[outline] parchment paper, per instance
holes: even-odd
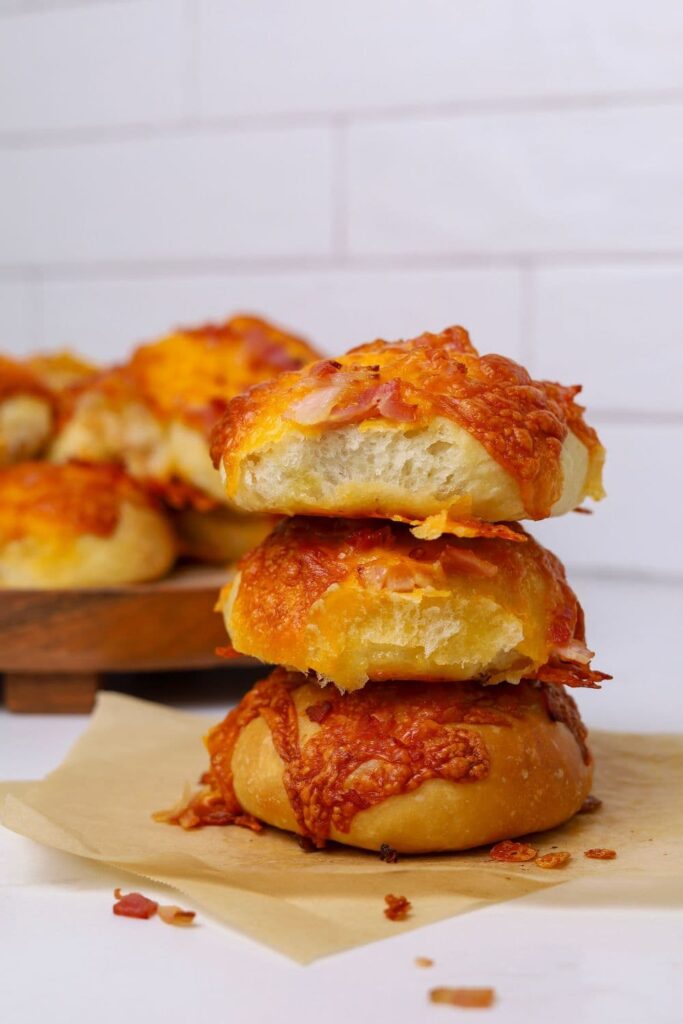
[[[338,847],[319,853],[303,853],[294,837],[270,828],[258,835],[236,827],[190,830],[153,822],[151,812],[174,805],[187,782],[194,785],[208,761],[200,738],[211,721],[115,693],[102,693],[90,725],[61,766],[39,784],[3,787],[2,824],[47,846],[109,864],[176,887],[230,925],[302,963],[493,903],[563,885],[562,905],[571,904],[571,883],[579,879],[599,879],[600,887],[577,887],[577,902],[580,890],[595,892],[601,905],[683,906],[683,736],[593,733],[591,740],[597,763],[594,793],[605,802],[598,813],[579,815],[565,826],[534,838],[541,854],[554,846],[573,853],[567,868],[546,871],[530,864],[506,865],[490,861],[487,848],[460,854],[400,858],[396,865],[382,863],[375,854]],[[414,913],[404,922],[390,922],[382,915],[386,893],[408,896]],[[587,860],[582,853],[593,846],[616,849],[616,861]]]

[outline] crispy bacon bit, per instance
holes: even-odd
[[[310,721],[320,724],[325,720],[332,710],[332,703],[329,701],[322,701],[306,708],[306,714]]]
[[[493,563],[482,558],[468,549],[449,546],[445,548],[439,559],[445,572],[455,572],[490,578],[498,574],[498,566]]]
[[[592,848],[584,852],[584,856],[591,859],[606,860],[611,860],[616,858],[617,854],[615,850],[603,848]]]
[[[232,659],[240,656],[240,652],[230,645],[226,645],[224,646],[220,646],[215,648],[216,655],[227,659]]]
[[[139,919],[148,919],[156,914],[159,906],[157,902],[146,897],[139,893],[135,892],[124,895],[119,887],[114,890],[114,896],[117,902],[113,906],[113,913],[118,916],[124,916]]]
[[[514,841],[506,840],[496,844],[491,848],[490,853],[491,859],[502,862],[513,863],[527,862],[535,859],[537,855],[537,850],[528,844]]]
[[[440,987],[429,990],[429,996],[430,1002],[451,1005],[463,1008],[488,1008],[492,1006],[495,998],[495,990],[491,988],[462,988]]]
[[[612,679],[611,675],[591,669],[587,666],[577,663],[563,663],[555,665],[549,663],[536,670],[533,677],[545,683],[556,685],[563,685],[573,687],[600,688],[600,682]]]
[[[537,866],[546,869],[558,869],[564,867],[569,861],[571,857],[570,853],[566,851],[551,852],[537,858],[535,862]]]
[[[382,843],[379,852],[380,860],[384,862],[393,864],[398,862],[398,852],[387,843]]]
[[[593,515],[593,510],[586,507],[580,506],[573,509],[572,511],[579,514],[588,515]]]
[[[422,968],[431,968],[434,964],[434,960],[428,957],[418,956],[414,961],[416,966]]]
[[[317,846],[309,836],[303,835],[297,837],[298,844],[304,853],[311,853],[318,852],[321,848]]]
[[[594,813],[602,807],[603,801],[595,796],[591,794],[586,799],[577,813],[586,814],[590,814]]]
[[[177,926],[187,926],[193,924],[196,914],[194,911],[190,911],[184,910],[174,905],[158,906],[158,914],[164,923]]]
[[[550,654],[563,662],[576,663],[583,665],[588,665],[596,653],[587,648],[584,643],[576,639],[574,639],[562,645],[555,645]]]
[[[221,794],[214,789],[214,777],[212,772],[207,772],[208,787],[193,794],[187,785],[179,800],[172,808],[156,812],[151,816],[156,822],[181,826],[185,831],[208,826],[220,827],[233,825],[251,830],[257,833],[262,831],[264,827],[260,821],[236,806],[234,810],[227,807]]]
[[[348,375],[338,375],[333,382],[323,387],[319,387],[311,391],[298,401],[293,404],[283,417],[285,419],[303,426],[315,425],[327,421],[333,407],[349,383]]]
[[[384,910],[384,914],[389,920],[396,921],[400,921],[405,920],[412,908],[410,901],[404,896],[396,896],[388,893],[384,898],[387,906]]]

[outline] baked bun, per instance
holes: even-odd
[[[0,470],[0,586],[16,588],[57,588],[117,585],[154,579],[163,575],[171,568],[176,556],[175,537],[165,517],[145,491],[116,467],[73,464],[61,466],[31,462]]]
[[[190,507],[172,513],[171,520],[179,540],[181,554],[197,561],[218,565],[225,565],[236,562],[247,552],[266,538],[273,526],[273,517],[240,514],[226,507],[218,507],[204,511]]]
[[[26,359],[25,364],[46,387],[56,392],[60,392],[74,386],[82,384],[98,372],[96,367],[79,356],[68,350],[38,353]]]
[[[271,825],[309,837],[319,847],[329,839],[375,851],[384,843],[403,854],[465,849],[554,827],[576,814],[591,789],[592,767],[584,728],[575,705],[563,688],[531,683],[485,688],[474,683],[454,684],[384,683],[342,696],[332,685],[322,690],[301,676],[280,669],[258,684],[206,739],[211,758],[210,789],[201,799],[221,798],[229,811],[242,810]]]
[[[168,499],[176,505],[206,504],[206,497],[223,504],[226,498],[207,451],[211,429],[226,408],[227,401],[251,385],[270,379],[284,370],[299,368],[318,356],[306,342],[256,318],[239,316],[223,324],[183,330],[136,350],[127,364],[105,373],[72,390],[63,403],[60,431],[52,450],[52,460],[120,461],[131,475],[168,491]]]
[[[479,356],[464,329],[454,326],[437,335],[430,334],[392,344],[381,340],[362,346],[335,360],[323,360],[234,398],[213,434],[213,463],[222,469],[228,499],[241,509],[285,514],[396,517],[418,523],[433,516],[471,517],[492,522],[543,518],[572,510],[587,496],[602,498],[601,471],[604,453],[594,431],[583,422],[583,409],[573,401],[580,388],[532,380],[521,366],[499,355]]]
[[[333,681],[341,690],[356,690],[371,679],[519,681],[523,677],[553,678],[578,685],[593,685],[605,676],[588,668],[592,653],[586,649],[582,611],[559,560],[517,526],[513,534],[519,542],[496,539],[465,540],[445,535],[437,540],[418,542],[406,526],[388,522],[297,517],[281,522],[270,536],[241,560],[235,580],[222,592],[221,605],[232,646],[239,652]]]
[[[0,467],[39,455],[48,443],[53,427],[53,397],[50,391],[29,368],[4,356],[0,356]]]

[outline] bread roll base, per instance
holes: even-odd
[[[574,816],[590,791],[593,773],[590,759],[568,724],[551,718],[542,688],[523,682],[517,689],[506,686],[494,689],[500,694],[500,708],[514,709],[504,725],[453,722],[445,727],[476,734],[483,742],[489,762],[486,777],[456,781],[431,778],[414,790],[389,797],[354,814],[348,832],[331,827],[328,838],[343,844],[377,851],[384,842],[402,854],[462,850],[551,828]],[[260,715],[246,725],[237,739],[232,759],[234,793],[243,809],[268,824],[295,833],[306,834],[295,814],[284,781],[285,764],[276,750],[270,726]],[[321,701],[322,695],[317,685],[305,681],[290,693],[296,710],[301,748],[327,724],[311,721],[305,710]],[[219,728],[207,740],[214,761],[221,753]],[[410,716],[413,689],[407,684],[392,684],[407,687],[404,711]],[[370,752],[368,762],[354,773],[352,781],[374,767]],[[477,684],[448,684],[456,701],[459,687]],[[364,699],[365,690],[352,699]]]

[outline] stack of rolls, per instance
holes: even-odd
[[[259,385],[231,401],[213,434],[212,454],[232,506],[244,513],[284,516],[269,536],[243,558],[219,601],[233,651],[277,665],[205,739],[211,759],[205,787],[175,819],[190,826],[205,820],[257,820],[295,833],[318,848],[330,840],[369,849],[413,853],[465,849],[557,826],[578,811],[590,791],[593,768],[584,725],[567,687],[597,687],[605,675],[592,669],[581,608],[558,559],[534,540],[517,521],[559,515],[578,507],[586,497],[601,499],[604,451],[575,401],[578,388],[533,380],[521,366],[499,355],[479,356],[462,327],[395,343],[377,341]]]
[[[255,316],[237,316],[226,322],[182,330],[136,348],[127,362],[101,371],[69,352],[46,353],[21,361],[0,356],[0,587],[51,588],[106,586],[155,580],[169,572],[179,557],[221,564],[232,562],[270,532],[272,516],[231,511],[208,453],[210,431],[231,398],[246,388],[317,359],[317,354],[306,341]]]

